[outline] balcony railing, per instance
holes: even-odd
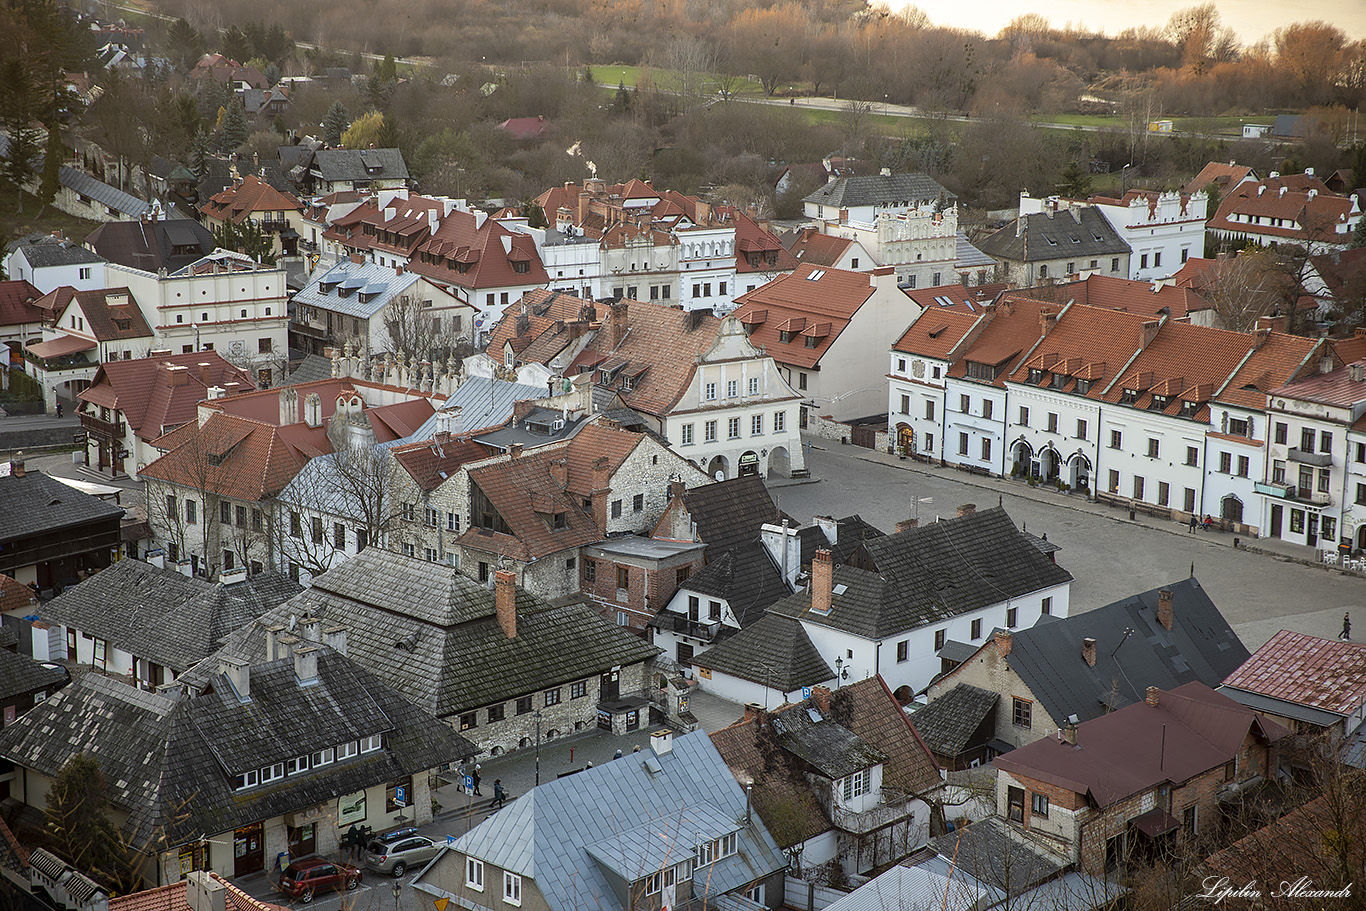
[[[1291,447],[1288,451],[1288,457],[1291,461],[1321,467],[1329,467],[1332,463],[1332,453],[1315,452]]]
[[[682,615],[669,612],[662,612],[650,620],[651,626],[662,631],[667,631],[708,642],[712,641],[720,630],[721,625],[720,621],[708,622],[693,621]]]
[[[834,809],[833,822],[839,828],[845,831],[861,835],[879,829],[908,817],[912,811],[912,805],[917,798],[884,789],[882,793],[882,801],[861,812],[855,812],[837,805]]]
[[[79,416],[82,427],[91,434],[111,440],[118,440],[123,438],[127,427],[122,420],[109,421],[103,420],[96,416],[82,412]]]
[[[1309,487],[1297,486],[1293,483],[1273,481],[1264,481],[1254,483],[1254,491],[1263,495],[1316,506],[1325,506],[1333,504],[1333,499],[1330,493],[1317,491]]]

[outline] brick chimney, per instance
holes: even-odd
[[[19,451],[11,460],[10,464],[11,468],[11,474],[13,477],[20,478],[24,477],[26,473],[24,455],[23,451]]]
[[[1082,657],[1089,667],[1095,667],[1096,663],[1096,639],[1089,637],[1083,639]]]
[[[675,478],[670,480],[670,499],[683,497],[686,492],[686,484],[680,479]]]
[[[516,603],[515,572],[508,570],[497,570],[495,574],[495,604],[497,619],[507,638],[511,639],[516,638]]]
[[[517,459],[521,456],[523,449],[523,444],[520,442],[512,442],[509,447],[509,455],[511,459]]]
[[[998,653],[1002,657],[1007,657],[1011,652],[1013,641],[1012,632],[1005,630],[998,629],[994,631],[993,637]]]
[[[610,348],[614,350],[620,345],[629,327],[629,303],[625,300],[611,304],[609,317],[610,331],[608,342]]]
[[[1157,618],[1164,628],[1170,631],[1173,627],[1173,592],[1169,589],[1164,589],[1159,592],[1158,597]]]
[[[1072,745],[1076,745],[1077,739],[1078,725],[1069,719],[1060,730],[1061,736],[1063,741]]]
[[[976,510],[976,504],[962,504],[957,509],[957,517],[961,518],[967,516],[974,514]]]
[[[365,263],[365,258],[363,254],[353,253],[350,257],[350,263],[360,265]]]
[[[1161,325],[1161,320],[1150,320],[1142,323],[1140,327],[1139,348],[1146,348],[1152,343]]]
[[[918,518],[909,518],[897,522],[895,526],[895,532],[898,533],[914,528],[918,526]]]
[[[1045,308],[1040,311],[1040,335],[1047,335],[1057,323],[1058,316],[1058,312]]]
[[[767,710],[762,706],[757,703],[747,703],[744,707],[744,714],[741,720],[746,723],[756,721],[761,725],[767,722]]]
[[[812,687],[812,700],[814,704],[824,715],[828,715],[830,711],[831,690],[826,686],[822,685]]]
[[[832,607],[833,567],[831,552],[827,549],[819,549],[816,553],[812,562],[811,579],[811,605],[814,612],[828,613]]]
[[[558,459],[552,460],[549,464],[549,470],[552,477],[556,484],[562,488],[567,487],[567,457],[563,457]]]
[[[1156,707],[1159,703],[1159,691],[1157,687],[1153,686],[1148,686],[1146,692],[1146,698],[1145,700],[1148,705]]]
[[[208,362],[200,362],[197,364],[201,383],[207,387],[212,384],[212,364]]]

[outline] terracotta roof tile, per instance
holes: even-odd
[[[1183,187],[1183,193],[1192,193],[1205,190],[1212,183],[1217,185],[1221,193],[1226,195],[1229,189],[1247,177],[1255,177],[1251,168],[1233,163],[1208,162],[1196,176]]]
[[[1251,353],[1218,392],[1216,398],[1220,402],[1260,411],[1266,409],[1266,397],[1270,391],[1291,381],[1313,367],[1313,354],[1320,347],[1317,340],[1275,332],[1265,333],[1265,341]]]
[[[470,480],[494,506],[510,534],[483,528],[472,528],[459,538],[462,545],[490,553],[505,553],[523,560],[534,559],[601,540],[604,535],[582,503],[558,484],[552,475],[551,462],[567,457],[563,446],[535,451],[517,458],[474,469],[469,472]]]
[[[549,279],[530,236],[512,232],[493,219],[484,219],[481,225],[474,214],[456,210],[446,216],[437,229],[418,249],[408,266],[414,272],[450,284],[469,289],[546,284]],[[518,272],[514,264],[525,264],[526,272]]]
[[[37,604],[36,596],[32,590],[8,575],[0,574],[0,613],[7,614],[13,611],[23,610]]]
[[[12,281],[0,281],[0,326],[13,326],[28,323],[40,323],[44,321],[46,311],[34,304],[42,295],[32,284],[23,280]]]
[[[793,256],[802,263],[829,267],[837,264],[853,242],[851,239],[829,235],[821,232],[815,228],[802,228],[787,237],[788,249]]]
[[[1151,282],[1131,280],[1095,274],[1082,281],[1062,285],[1059,293],[1082,304],[1155,316],[1164,308],[1175,319],[1182,319],[1192,312],[1210,309],[1212,305],[1189,288],[1165,284],[1155,285]]]
[[[129,360],[109,361],[101,365],[90,386],[77,397],[91,404],[120,410],[139,438],[150,441],[195,417],[198,403],[206,398],[208,386],[228,387],[229,383],[239,383],[243,389],[251,389],[253,382],[250,373],[229,363],[216,350]],[[173,386],[167,366],[184,366],[184,384]]]
[[[767,318],[763,323],[749,322],[751,342],[766,351],[780,362],[809,367],[815,366],[858,310],[874,293],[872,277],[865,273],[823,268],[802,264],[795,272],[780,277],[736,299],[737,306],[734,315],[743,322],[752,311],[767,310]],[[827,323],[831,329],[813,345],[808,345],[803,332],[811,320]]]
[[[987,313],[973,314],[947,309],[942,312],[926,309],[910,326],[906,331],[893,345],[893,350],[906,353],[941,359],[947,359],[952,351],[980,324],[989,319]]]
[[[1366,700],[1366,643],[1332,640],[1282,629],[1224,681],[1224,685],[1281,700],[1345,715],[1353,714]]]
[[[1055,324],[1032,352],[1029,362],[1034,369],[1048,369],[1044,364],[1051,365],[1075,356],[1081,358],[1084,365],[1091,365],[1094,385],[1088,395],[1096,399],[1139,350],[1143,324],[1153,322],[1149,316],[1075,304],[1064,309],[1059,315]],[[1020,364],[1009,377],[1012,382],[1026,382],[1028,368]]]
[[[465,464],[488,458],[490,453],[488,448],[468,438],[458,437],[443,442],[428,440],[409,444],[389,450],[396,461],[424,491],[431,491],[438,487]]]
[[[255,213],[283,211],[303,211],[303,204],[291,194],[279,191],[255,175],[247,175],[238,185],[226,189],[214,195],[201,208],[201,212],[211,217],[240,224]]]
[[[996,368],[994,384],[1000,386],[1039,339],[1043,332],[1041,318],[1043,311],[1057,313],[1058,305],[1008,293],[1001,297],[967,348],[963,349],[957,361],[949,367],[948,376],[966,378],[969,362]]]
[[[1118,382],[1111,385],[1103,395],[1105,401],[1120,402],[1127,389],[1137,389],[1144,393],[1131,403],[1135,408],[1166,413],[1171,417],[1183,414],[1183,402],[1207,404],[1215,388],[1222,387],[1251,351],[1256,339],[1254,335],[1170,321],[1165,321],[1153,339],[1124,371]],[[1133,382],[1133,377],[1152,374],[1146,388]],[[1164,408],[1158,407],[1153,397],[1167,397],[1171,402]],[[1200,419],[1200,414],[1184,413],[1189,417]],[[1117,334],[1123,336],[1125,329],[1117,329]],[[1135,343],[1138,335],[1130,334]]]
[[[157,441],[156,446],[170,450],[140,471],[140,475],[185,487],[212,491],[223,496],[249,501],[259,501],[279,493],[299,471],[306,459],[297,443],[292,445],[286,442],[279,428],[231,415],[214,414],[201,426],[190,422]],[[327,445],[324,432],[321,441]]]

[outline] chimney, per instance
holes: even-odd
[[[651,733],[650,738],[650,743],[651,747],[657,756],[663,756],[671,753],[673,734],[672,730],[662,729]]]
[[[26,473],[24,455],[23,451],[19,451],[11,460],[10,464],[11,468],[11,474],[13,477],[20,478],[24,477]]]
[[[226,675],[232,687],[241,702],[250,701],[250,663],[242,658],[234,657],[221,657],[219,672]]]
[[[918,526],[918,518],[908,518],[897,522],[895,526],[895,532],[898,533],[914,528]]]
[[[1152,343],[1161,325],[1161,320],[1150,320],[1142,322],[1140,329],[1139,348],[1145,348]]]
[[[1083,641],[1083,646],[1082,655],[1084,660],[1089,667],[1095,667],[1096,663],[1096,639],[1087,636]]]
[[[214,385],[215,386],[209,386],[206,390],[206,396],[207,400],[214,400],[223,397],[225,391],[223,387]]]
[[[1304,171],[1305,176],[1314,177],[1315,171],[1313,167],[1306,167]]]
[[[1058,317],[1058,312],[1045,308],[1040,311],[1040,335],[1047,335],[1056,325]]]
[[[220,585],[228,586],[243,583],[247,580],[248,572],[246,567],[242,566],[234,569],[227,569],[220,571],[218,581]]]
[[[523,444],[520,442],[512,442],[509,447],[509,455],[511,459],[517,459],[521,456],[523,449]]]
[[[201,384],[207,387],[212,381],[212,364],[208,362],[199,362],[197,365]]]
[[[225,911],[228,884],[208,871],[191,871],[187,876],[186,902],[190,911]]]
[[[168,365],[167,369],[168,375],[168,385],[173,388],[186,385],[188,382],[188,368],[181,365]]]
[[[567,456],[550,461],[549,466],[550,474],[557,485],[562,488],[567,487]]]
[[[670,481],[670,499],[681,498],[686,494],[686,485],[682,480],[677,478]]]
[[[767,723],[767,710],[762,706],[757,703],[747,703],[744,707],[744,713],[741,720],[746,723],[756,721],[761,725]]]
[[[1328,374],[1332,372],[1333,368],[1333,359],[1330,352],[1324,354],[1319,361],[1319,374]]]
[[[304,645],[295,649],[293,653],[294,673],[300,685],[308,685],[316,682],[318,678],[318,647],[314,645]]]
[[[150,565],[164,569],[165,563],[164,552],[158,548],[151,551],[147,554],[146,562]]]
[[[1362,382],[1366,373],[1364,373],[1364,364],[1357,362],[1348,365],[1348,370],[1351,381],[1356,382]]]
[[[1077,740],[1078,724],[1069,717],[1061,731],[1062,739],[1066,743],[1076,746]]]
[[[282,624],[265,627],[266,643],[266,661],[274,661],[286,656],[281,646],[280,641],[286,629]]]
[[[513,571],[500,569],[495,572],[495,605],[497,620],[505,635],[509,639],[516,639],[516,590],[515,581],[516,577]]]
[[[1288,187],[1284,185],[1279,187],[1278,198],[1282,197],[1286,194]]]
[[[626,300],[610,304],[610,313],[609,317],[611,326],[609,338],[609,347],[614,350],[619,346],[629,326],[629,306]]]
[[[1268,179],[1274,180],[1279,179],[1280,175],[1279,171],[1271,171],[1268,175]]]
[[[1146,692],[1146,703],[1150,706],[1156,707],[1159,703],[1159,689],[1155,686],[1148,686]]]
[[[811,605],[813,611],[828,614],[832,608],[833,568],[831,551],[827,549],[818,549],[812,562],[811,579]]]
[[[818,685],[811,688],[812,695],[811,698],[816,707],[820,710],[823,715],[828,715],[830,711],[831,690],[826,686],[822,685]]]
[[[976,505],[972,503],[960,505],[957,509],[957,517],[961,518],[967,516],[974,514],[976,510]]]
[[[294,424],[298,422],[298,391],[293,387],[286,387],[280,391],[279,426],[285,426]]]
[[[1166,630],[1171,631],[1173,627],[1173,592],[1169,589],[1164,589],[1159,591],[1158,597],[1157,618],[1161,624]]]
[[[297,628],[298,634],[303,640],[308,642],[317,643],[321,641],[321,629],[322,621],[318,618],[306,615],[298,622]]]
[[[578,193],[577,223],[582,225],[586,219],[592,198],[590,193],[585,190]]]
[[[336,625],[323,630],[323,642],[336,653],[345,656],[347,652],[347,630],[346,626]]]
[[[363,254],[355,253],[350,256],[350,263],[358,265],[363,265],[365,262],[365,258]]]
[[[1011,632],[1007,630],[996,629],[993,634],[994,643],[1000,657],[1008,657],[1011,651],[1013,642],[1013,637]]]
[[[813,523],[819,528],[826,539],[832,545],[838,543],[838,523],[833,517],[827,516],[813,516]]]

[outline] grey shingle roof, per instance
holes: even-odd
[[[787,692],[833,679],[835,674],[820,655],[800,623],[767,613],[755,623],[721,643],[694,657],[693,661],[698,665]]]
[[[1017,237],[1017,220],[1003,227],[979,243],[980,250],[995,259],[1022,262],[1045,261],[1075,257],[1108,256],[1130,253],[1130,248],[1098,210],[1091,206],[1054,214],[1034,213],[1023,217],[1023,229]]]
[[[70,588],[41,608],[40,617],[106,640],[113,647],[181,672],[213,653],[226,636],[302,591],[301,585],[276,572],[264,573],[237,584],[224,585],[186,576],[136,560],[122,560]]]
[[[1148,685],[1167,691],[1194,680],[1214,688],[1251,656],[1196,578],[1188,578],[1062,620],[1014,632],[1008,663],[1058,723],[1074,712],[1082,722],[1144,699]],[[1156,618],[1158,594],[1163,588],[1173,591],[1173,630],[1167,631]],[[1081,656],[1084,638],[1096,639],[1096,666],[1091,668]]]
[[[453,851],[480,858],[495,866],[532,878],[551,911],[623,908],[615,888],[623,883],[589,852],[608,853],[625,832],[645,829],[648,842],[673,844],[672,863],[693,855],[697,839],[690,820],[705,817],[710,827],[731,819],[738,830],[738,852],[699,872],[693,881],[695,898],[709,899],[744,887],[786,866],[781,850],[756,815],[753,826],[742,826],[746,810],[745,795],[704,731],[675,738],[670,752],[660,756],[645,750],[536,788],[457,840]],[[641,879],[651,870],[642,867],[629,875]],[[449,853],[437,862],[457,862]]]
[[[746,628],[763,616],[768,607],[792,593],[766,548],[757,541],[751,544],[734,547],[687,579],[680,588],[704,596],[725,599],[741,628]]]
[[[894,205],[938,200],[942,198],[951,206],[958,198],[924,173],[901,173],[888,176],[876,175],[842,177],[829,182],[805,198],[804,202],[843,208],[873,205]]]
[[[758,540],[762,524],[780,522],[785,516],[773,502],[762,479],[757,476],[745,476],[688,489],[683,495],[683,501],[697,527],[697,537],[707,545],[708,560],[715,559],[726,550]]]
[[[356,150],[342,149],[319,149],[314,154],[311,167],[320,173],[324,181],[368,181],[382,178],[387,179],[408,178],[408,171],[401,152],[393,148]]]
[[[831,549],[832,560],[837,563],[845,562],[858,548],[862,541],[885,536],[884,532],[862,519],[856,514],[836,520],[836,540],[832,543],[819,525],[814,524],[799,530],[798,535],[801,545],[801,561],[803,566],[809,565],[817,549]]]
[[[313,586],[228,639],[229,651],[249,657],[265,655],[265,626],[290,624],[290,618],[308,615],[347,627],[347,654],[425,710],[442,717],[597,675],[617,665],[629,665],[652,659],[660,650],[602,618],[581,603],[552,605],[520,588],[517,592],[517,637],[508,639],[495,619],[494,592],[450,568],[371,547],[313,580]],[[191,678],[204,675],[204,669],[195,669]]]
[[[310,354],[297,364],[294,369],[288,376],[284,385],[295,385],[323,380],[332,378],[332,359],[318,355]]]
[[[104,520],[116,520],[124,516],[124,510],[117,505],[76,490],[35,470],[28,470],[22,478],[12,475],[0,477],[0,502],[5,506],[0,512],[0,542]]]
[[[970,875],[1013,896],[1057,875],[1062,869],[1062,864],[1049,853],[1026,842],[1007,827],[999,817],[991,817],[973,823],[954,832],[931,840],[930,844],[943,858],[954,858],[957,866]]]
[[[932,751],[944,756],[954,756],[964,751],[972,737],[995,707],[999,698],[998,694],[969,685],[960,683],[916,712],[911,718],[912,724]]]
[[[94,755],[108,778],[110,802],[129,813],[124,834],[141,845],[168,847],[316,804],[327,804],[338,796],[474,755],[476,748],[446,725],[419,711],[363,669],[325,648],[319,648],[317,682],[302,688],[295,677],[290,657],[251,668],[251,701],[238,701],[225,677],[213,676],[208,690],[176,698],[146,693],[117,680],[90,673],[36,707],[0,734],[0,755],[50,776],[77,752]],[[386,735],[385,749],[293,776],[286,785],[233,791],[234,775],[307,752],[307,746],[346,742],[372,724]]]
[[[869,638],[879,639],[1071,581],[1071,575],[1051,561],[1021,534],[1003,509],[998,507],[864,541],[845,564],[834,567],[834,585],[845,585],[845,592],[833,595],[833,610],[826,616],[810,613],[811,593],[801,592],[775,604],[769,612],[830,626]]]
[[[397,273],[395,269],[368,262],[358,264],[345,259],[321,274],[315,275],[293,300],[295,306],[305,305],[349,316],[369,319],[419,281],[420,276],[411,272]]]
[[[7,245],[7,250],[22,250],[24,257],[33,268],[67,265],[75,265],[105,261],[101,256],[70,240],[52,235],[33,235]]]
[[[150,211],[151,207],[148,203],[73,168],[64,165],[59,168],[59,182],[61,186],[66,187],[115,211],[121,215],[132,217],[138,217]],[[9,138],[4,133],[0,133],[0,158],[8,154]],[[40,153],[35,157],[34,165],[36,172],[41,173],[43,157]]]
[[[0,647],[0,703],[18,696],[32,693],[58,686],[69,679],[68,673],[61,667],[54,665],[46,665],[31,658]]]
[[[828,719],[813,705],[804,710],[786,712],[773,715],[771,721],[782,747],[830,779],[837,780],[869,766],[887,761],[887,755],[844,726]]]

